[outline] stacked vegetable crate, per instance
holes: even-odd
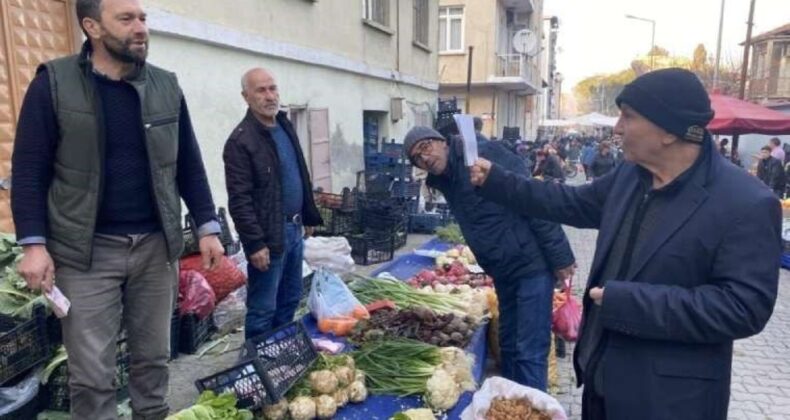
[[[195,354],[202,344],[208,341],[215,328],[213,321],[213,317],[210,315],[203,319],[198,318],[196,314],[187,314],[181,317],[179,336],[179,349],[181,353],[190,354]]]
[[[68,364],[64,362],[54,370],[45,386],[43,387],[41,395],[41,403],[44,408],[54,411],[67,412],[70,410],[70,396]],[[117,401],[122,401],[129,397],[128,390],[129,379],[130,357],[126,338],[122,338],[118,340],[116,348],[116,375],[115,379],[116,387],[116,397]]]
[[[352,248],[352,256],[357,264],[368,265],[388,261],[394,257],[394,251],[404,245],[406,241],[407,229],[406,207],[403,199],[386,196],[360,196],[358,202],[361,231],[355,235],[346,236]]]
[[[233,237],[225,208],[219,207],[217,214],[217,219],[220,226],[220,232],[219,237],[220,241],[224,247],[226,255],[236,255],[240,250],[240,244]],[[198,227],[193,219],[188,213],[184,220],[184,250],[181,257],[199,253]]]
[[[32,316],[29,320],[0,315],[0,386],[12,380],[21,376],[39,364],[45,362],[50,356],[51,348],[48,343],[46,313],[43,306],[37,305],[33,310]]]
[[[238,400],[237,408],[257,409],[268,403],[272,404],[281,399],[308,371],[319,355],[302,322],[293,322],[263,335],[247,340],[244,347],[243,362],[231,368],[205,378],[197,380],[195,384],[199,391],[211,390],[218,394],[228,392],[235,394]]]
[[[342,195],[319,192],[315,193],[315,201],[323,221],[323,226],[316,226],[315,234],[319,236],[336,236],[353,233],[358,230],[358,215],[356,209],[356,201],[350,190],[345,188]]]

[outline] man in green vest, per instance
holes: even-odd
[[[61,320],[68,361],[72,419],[116,419],[116,345],[120,329],[126,329],[131,359],[129,391],[134,419],[164,419],[167,415],[169,339],[170,320],[178,286],[178,258],[183,251],[181,198],[199,225],[200,247],[205,269],[215,268],[224,251],[217,237],[219,227],[198,144],[194,136],[186,104],[174,74],[147,64],[148,36],[144,12],[138,0],[76,0],[76,14],[87,39],[80,54],[43,63],[29,87],[20,114],[13,157],[12,209],[19,243],[25,248],[18,269],[30,288],[49,292],[55,283],[72,303],[70,313]]]

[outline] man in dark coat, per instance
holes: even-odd
[[[583,419],[726,419],[734,340],[760,333],[771,316],[776,298],[781,247],[781,209],[776,196],[756,179],[722,158],[705,127],[713,115],[708,95],[694,74],[680,69],[666,69],[645,74],[626,86],[616,102],[622,111],[614,132],[622,136],[626,162],[593,183],[577,187],[531,181],[481,159],[470,171],[482,195],[521,213],[584,228],[599,228],[597,247],[583,302],[583,325],[574,358],[578,384],[584,384]]]
[[[482,268],[494,278],[500,309],[500,344],[502,359],[502,375],[511,380],[545,391],[547,384],[547,359],[550,346],[550,336],[552,301],[555,278],[564,280],[573,274],[575,260],[566,236],[559,225],[522,216],[476,194],[470,180],[468,168],[465,164],[461,141],[456,138],[447,141],[443,135],[428,127],[415,127],[405,136],[404,147],[413,165],[430,172],[426,184],[442,192],[459,224],[465,238]],[[519,173],[526,173],[524,162],[497,142],[478,142],[479,154]]]
[[[293,321],[302,293],[302,265],[304,244],[303,237],[311,235],[315,226],[323,223],[313,198],[311,180],[296,132],[284,112],[280,111],[279,91],[275,78],[267,69],[253,68],[242,77],[242,94],[249,107],[246,115],[233,131],[225,145],[223,155],[230,212],[249,262],[248,267],[247,312],[245,322],[245,338],[252,338]]]
[[[761,148],[760,157],[757,168],[757,177],[767,186],[774,191],[778,197],[783,197],[785,189],[785,174],[782,162],[778,159],[772,156],[770,146],[765,146]]]

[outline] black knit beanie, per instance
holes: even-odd
[[[620,108],[623,102],[656,125],[684,140],[700,144],[704,139],[705,128],[715,114],[711,108],[710,99],[704,87],[695,74],[687,70],[676,68],[658,70],[644,74],[627,85],[616,99],[616,104]]]

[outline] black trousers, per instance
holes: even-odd
[[[585,385],[582,397],[582,420],[606,420],[605,404],[605,400],[594,392],[591,386]]]

